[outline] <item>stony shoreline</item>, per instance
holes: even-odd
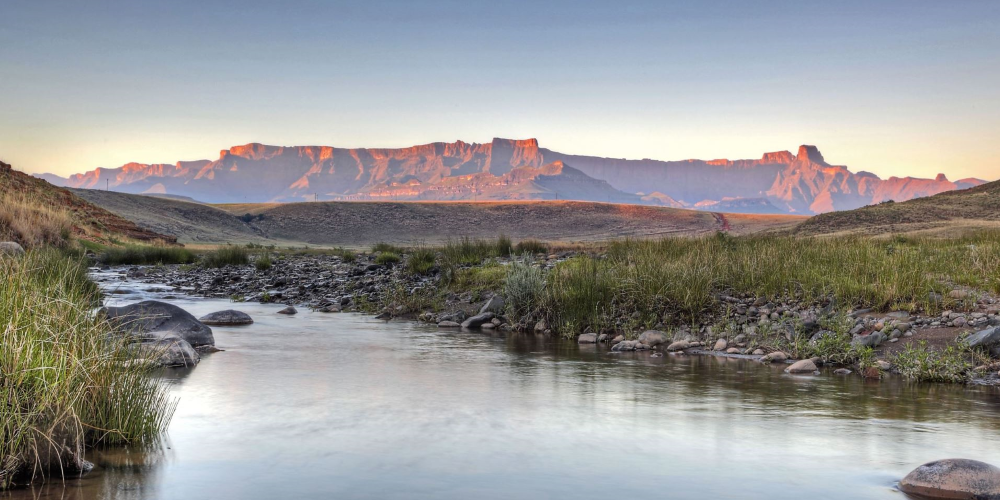
[[[522,325],[506,317],[500,288],[478,292],[453,292],[443,285],[437,268],[424,275],[409,274],[403,265],[377,265],[373,255],[360,255],[350,263],[338,256],[322,254],[288,255],[275,259],[272,267],[260,271],[253,266],[229,266],[219,269],[196,266],[125,266],[122,277],[163,286],[175,291],[196,296],[285,304],[329,313],[352,311],[370,313],[384,319],[399,318],[438,324],[442,328],[492,329],[553,334],[544,320]],[[719,313],[692,324],[661,324],[629,331],[588,332],[576,337],[580,343],[607,342],[613,351],[646,350],[721,355],[767,361],[793,362],[791,355],[759,345],[759,331],[781,332],[789,342],[801,341],[818,342],[831,332],[824,329],[822,319],[835,312],[835,303],[771,302],[762,298],[717,295]],[[945,311],[936,317],[899,311],[880,313],[865,309],[849,311],[851,343],[874,348],[877,361],[868,366],[855,367],[864,377],[877,378],[895,369],[886,359],[905,348],[944,349],[962,339],[976,341],[995,357],[1000,357],[1000,301],[991,296],[957,288],[949,294],[952,302],[968,301],[962,311]],[[1000,364],[984,362],[976,368],[973,383],[1000,384]],[[415,311],[405,304],[392,302],[392,297],[436,294],[438,302]],[[536,263],[547,269],[577,253],[566,252],[557,255],[537,256]],[[823,358],[815,357],[805,360],[821,366]],[[719,327],[724,320],[729,325],[723,332]]]

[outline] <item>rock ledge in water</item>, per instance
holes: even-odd
[[[959,499],[1000,500],[1000,469],[989,464],[973,460],[963,459],[945,459],[924,464],[915,469],[900,481],[899,489],[905,493],[933,499]]]
[[[248,314],[235,310],[225,310],[211,313],[200,318],[199,321],[210,326],[235,326],[248,325],[253,323],[252,319]]]

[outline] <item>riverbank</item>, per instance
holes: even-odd
[[[71,477],[86,472],[92,466],[84,458],[85,449],[96,446],[129,444],[140,445],[156,442],[169,421],[174,407],[161,381],[153,376],[148,365],[132,363],[133,355],[126,337],[117,335],[108,323],[91,313],[101,300],[97,288],[88,278],[86,262],[55,250],[40,249],[21,254],[0,255],[0,319],[0,420],[0,490],[32,483],[42,479]]]
[[[576,338],[581,342],[609,342],[616,350],[697,351],[777,360],[808,359],[813,363],[843,366],[871,379],[890,371],[924,381],[996,383],[1000,367],[995,362],[1000,309],[996,295],[1000,237],[990,232],[955,240],[928,240],[844,238],[819,240],[772,237],[727,237],[614,242],[602,248],[551,253],[540,243],[515,250],[509,241],[465,241],[434,249],[405,249],[382,245],[369,253],[267,252],[268,266],[242,265],[214,268],[193,265],[128,268],[128,276],[193,294],[242,301],[277,302],[324,312],[361,311],[387,318],[409,318],[451,328],[460,327],[544,333]]]

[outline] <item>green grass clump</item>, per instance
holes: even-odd
[[[188,264],[196,261],[195,254],[184,248],[179,247],[130,245],[122,247],[112,247],[106,248],[99,254],[98,259],[102,264],[111,265],[146,265],[169,264]]]
[[[26,483],[65,471],[69,474],[87,446],[154,443],[165,429],[175,406],[162,382],[151,375],[149,366],[134,363],[124,337],[113,335],[110,325],[92,314],[92,309],[99,301],[97,288],[87,277],[85,263],[55,251],[35,251],[22,258],[0,260],[0,346],[0,489]]]
[[[589,256],[580,256],[560,263],[549,275],[547,300],[552,324],[565,336],[571,336],[589,329],[600,330],[614,323],[616,312],[620,310],[615,303],[616,295],[620,290],[620,282],[616,274],[617,269]]]
[[[409,254],[407,262],[407,270],[412,274],[420,275],[429,273],[434,268],[436,260],[436,254],[433,250],[427,249],[417,249]]]
[[[331,251],[332,255],[337,256],[341,258],[343,262],[348,263],[354,263],[356,260],[356,254],[352,250],[341,247],[337,247]]]
[[[515,249],[509,237],[502,235],[495,240],[483,239],[475,239],[464,237],[457,241],[448,241],[441,250],[444,259],[447,264],[458,266],[477,265],[489,258],[509,257]]]
[[[372,248],[372,253],[381,253],[386,252],[391,253],[400,254],[404,253],[404,249],[400,247],[384,242],[380,242],[375,244]]]
[[[490,261],[481,266],[467,268],[457,269],[451,281],[448,286],[450,290],[458,293],[471,292],[476,295],[486,291],[497,291],[503,289],[507,273],[506,267],[495,262]]]
[[[260,254],[255,258],[254,263],[255,268],[259,271],[265,271],[271,268],[273,264],[270,254],[265,252]]]
[[[891,358],[893,366],[899,373],[908,378],[919,381],[961,383],[969,381],[973,367],[972,358],[969,348],[963,344],[949,346],[945,349],[940,351],[930,350],[925,341],[920,341],[917,348],[913,343],[908,344],[904,349]]]
[[[393,252],[382,252],[377,255],[375,259],[375,263],[381,265],[392,266],[400,262],[400,256]]]
[[[221,268],[230,265],[248,265],[250,262],[250,252],[246,247],[240,246],[225,246],[204,255],[202,262],[205,267],[214,268]]]
[[[514,248],[514,253],[519,255],[527,253],[534,254],[543,254],[548,252],[548,246],[537,240],[529,239],[520,241]]]

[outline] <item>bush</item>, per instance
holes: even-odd
[[[240,246],[225,246],[204,255],[202,262],[204,266],[212,268],[221,268],[230,265],[248,265],[250,262],[250,252],[247,248]]]
[[[507,267],[503,290],[508,316],[519,322],[526,317],[531,317],[539,307],[544,294],[545,281],[542,269],[532,263],[530,255],[525,255],[522,259],[517,259]]]
[[[124,336],[113,334],[109,324],[92,314],[93,307],[99,303],[98,289],[87,277],[85,262],[70,259],[55,251],[35,251],[20,259],[0,259],[0,345],[0,465],[0,489],[61,472],[71,473],[86,446],[154,443],[160,436],[171,417],[174,405],[161,379],[152,376],[148,365],[134,363]]]
[[[390,267],[400,262],[400,258],[399,255],[393,252],[383,252],[379,253],[375,260],[375,263],[381,265],[390,266]]]
[[[419,249],[410,253],[407,263],[407,268],[410,273],[419,275],[428,273],[434,268],[436,259],[436,254],[433,250],[427,249]]]
[[[131,245],[123,247],[105,249],[98,257],[99,262],[108,265],[136,265],[177,264],[188,264],[196,261],[196,256],[190,251],[182,247],[148,246]]]
[[[537,240],[530,239],[528,240],[523,240],[516,245],[514,249],[514,252],[519,255],[527,253],[534,254],[543,254],[548,252],[548,247],[543,243]]]

